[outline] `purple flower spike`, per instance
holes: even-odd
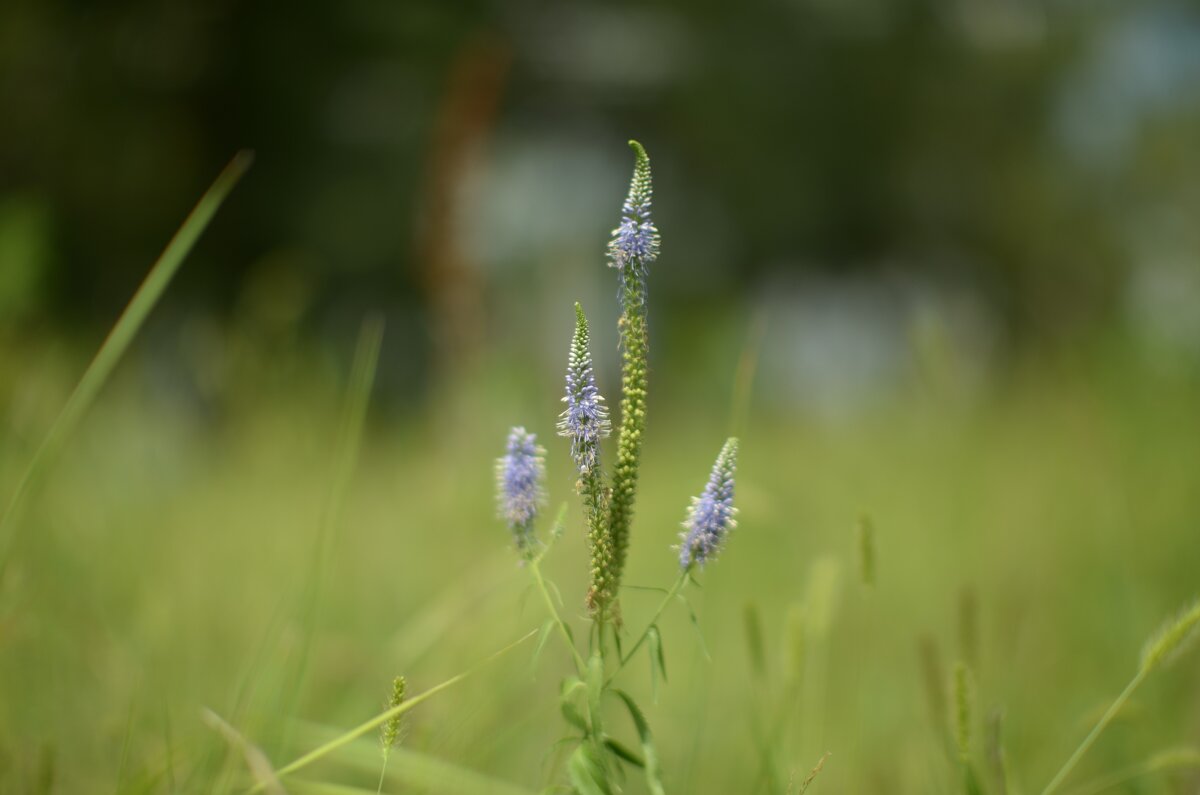
[[[611,429],[607,408],[596,386],[589,346],[589,333],[587,321],[578,302],[576,308],[577,323],[570,350],[566,375],[566,389],[563,399],[567,407],[562,413],[557,427],[558,435],[571,438],[571,454],[581,476],[586,476],[597,468],[600,439],[608,436]]]
[[[519,427],[514,427],[508,437],[506,455],[497,460],[498,515],[507,522],[520,550],[527,551],[531,548],[533,540],[533,523],[544,500],[543,482],[544,478],[544,450],[536,444],[536,436]]]
[[[658,256],[660,241],[659,233],[651,218],[652,183],[648,157],[641,145],[631,142],[636,154],[635,168],[628,195],[622,207],[622,219],[619,226],[613,230],[613,238],[607,247],[612,266],[624,271],[627,265],[631,265],[639,275],[643,275],[647,265]]]
[[[680,548],[680,566],[685,570],[697,564],[703,565],[719,553],[729,531],[736,526],[735,516],[737,511],[733,504],[737,449],[738,443],[736,438],[730,438],[725,444],[716,460],[706,487],[700,496],[693,498],[687,519],[683,524],[686,532],[682,534],[683,542]]]

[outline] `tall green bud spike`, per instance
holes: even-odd
[[[636,158],[629,194],[622,208],[622,222],[614,231],[608,250],[611,266],[618,270],[622,311],[618,326],[622,353],[622,385],[621,420],[609,511],[608,536],[614,550],[609,587],[614,602],[627,554],[629,533],[636,493],[640,455],[645,425],[647,382],[648,342],[646,314],[646,280],[648,265],[658,256],[659,236],[650,215],[652,189],[649,159],[643,147],[636,141],[629,141]]]

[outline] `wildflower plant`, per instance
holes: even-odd
[[[561,712],[572,732],[568,740],[575,746],[565,768],[573,792],[610,793],[627,766],[641,770],[652,793],[663,793],[657,753],[646,717],[630,695],[616,687],[615,678],[647,643],[653,672],[666,678],[659,619],[684,589],[696,571],[715,559],[735,525],[734,486],[738,440],[726,440],[701,493],[692,499],[679,551],[681,572],[646,626],[630,642],[619,611],[622,575],[629,546],[639,479],[639,465],[646,424],[648,356],[647,287],[649,268],[660,252],[660,237],[651,215],[652,181],[648,154],[637,141],[629,142],[635,156],[633,178],[607,250],[608,265],[616,271],[620,304],[617,332],[621,355],[621,394],[615,460],[606,474],[601,444],[612,432],[608,409],[597,382],[591,356],[591,330],[581,304],[575,304],[575,324],[568,351],[563,410],[557,421],[557,433],[569,440],[578,493],[581,499],[590,559],[590,582],[582,601],[592,622],[586,648],[580,648],[552,596],[539,564],[552,545],[540,543],[534,530],[539,507],[543,502],[543,453],[532,433],[514,427],[497,468],[499,512],[512,533],[550,616],[543,629],[539,648],[556,632],[569,651],[576,671],[561,684]],[[610,702],[624,707],[632,721],[641,752],[630,749],[611,733],[603,712]]]

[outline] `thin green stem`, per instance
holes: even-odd
[[[384,754],[380,777],[378,782],[376,795],[381,795],[382,791],[382,787],[385,780],[387,765],[387,753],[385,752]]]
[[[690,572],[690,568],[682,572],[660,604],[637,640],[627,653],[622,656],[616,669],[606,682],[606,687],[632,658],[649,637],[650,632],[673,599],[681,592],[688,582]]]
[[[550,594],[540,568],[540,559],[534,558],[529,561],[528,565],[538,589],[563,641],[569,649],[577,668],[578,673],[582,677],[586,669],[586,665],[574,643],[568,628],[558,611]]]
[[[1108,709],[1091,731],[1043,791],[1041,795],[1050,795],[1060,786],[1091,747],[1099,736],[1129,699],[1132,694],[1141,683],[1147,674],[1146,668],[1142,668],[1128,684],[1124,690],[1112,703]]]

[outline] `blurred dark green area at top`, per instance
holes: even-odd
[[[0,325],[14,340],[32,334],[94,339],[113,319],[198,195],[237,148],[253,148],[258,161],[193,254],[157,315],[159,323],[216,330],[248,326],[286,340],[348,339],[365,310],[384,311],[397,377],[415,391],[443,366],[505,343],[508,328],[569,328],[570,300],[613,301],[602,254],[631,168],[625,139],[639,137],[652,153],[664,253],[653,274],[656,323],[688,324],[763,304],[782,340],[887,359],[860,336],[918,327],[930,316],[983,351],[1032,349],[1124,329],[1200,358],[1200,224],[1200,12],[1194,4],[1013,0],[662,0],[648,3],[372,1],[314,4],[236,3],[220,0],[91,3],[9,0],[0,10]],[[566,332],[545,347],[561,359]]]

